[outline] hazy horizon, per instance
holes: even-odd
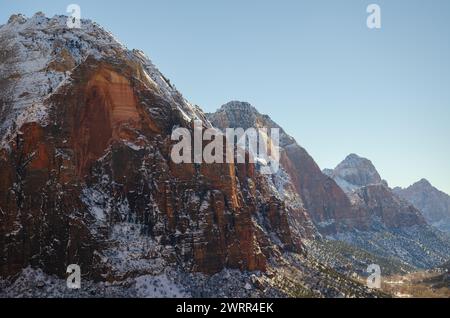
[[[442,0],[432,2],[399,0],[394,3],[386,0],[314,1],[240,1],[234,0],[219,2],[200,0],[187,2],[179,0],[159,1],[128,1],[126,7],[117,3],[105,1],[23,1],[3,0],[0,15],[0,24],[5,24],[12,13],[23,13],[29,17],[40,10],[50,17],[56,14],[67,14],[66,7],[72,3],[80,4],[82,18],[92,19],[110,31],[126,46],[143,50],[189,101],[198,105],[206,112],[213,112],[229,100],[248,101],[262,113],[267,114],[297,140],[312,156],[321,168],[333,168],[349,154],[354,153],[371,160],[389,185],[406,187],[424,178],[441,190],[450,194],[450,124],[450,2]],[[369,30],[366,25],[366,8],[371,2],[381,6],[382,26],[381,30]]]

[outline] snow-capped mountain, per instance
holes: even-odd
[[[195,169],[193,165],[174,166],[169,158],[170,137],[173,126],[190,127],[191,120],[200,119],[204,116],[181,97],[141,52],[127,50],[108,33],[90,21],[83,21],[81,29],[67,29],[64,17],[47,18],[41,14],[28,19],[15,15],[0,31],[8,53],[6,61],[2,61],[2,69],[7,86],[11,88],[11,99],[3,102],[1,127],[6,131],[0,164],[3,183],[0,201],[2,208],[2,251],[2,273],[10,274],[29,265],[43,264],[50,273],[62,274],[66,263],[72,262],[89,267],[93,276],[102,274],[94,269],[95,264],[113,266],[97,259],[111,259],[97,241],[111,239],[122,222],[134,222],[139,224],[133,227],[124,225],[124,231],[139,231],[151,234],[155,248],[154,254],[180,260],[187,259],[192,270],[215,273],[225,267],[254,270],[266,268],[266,259],[256,238],[257,227],[253,220],[247,178],[258,177],[245,168],[236,171],[225,165]],[[288,232],[279,241],[293,245]],[[259,200],[257,204],[277,204],[268,200]],[[38,104],[41,116],[32,116]],[[279,215],[281,225],[284,216]]]
[[[0,297],[22,296],[35,297],[102,297],[370,297],[384,295],[369,289],[349,276],[352,272],[363,273],[369,264],[380,263],[394,271],[420,267],[428,268],[448,258],[450,254],[446,241],[427,226],[414,207],[393,195],[370,161],[353,155],[326,176],[311,156],[277,124],[247,103],[230,102],[213,114],[207,114],[187,101],[141,51],[127,49],[110,33],[92,21],[82,20],[80,29],[68,28],[66,16],[45,17],[41,12],[31,18],[15,14],[0,28],[0,237]],[[171,137],[174,128],[183,128],[192,133],[194,120],[200,120],[204,127],[233,128],[280,128],[280,170],[271,176],[260,173],[261,163],[231,164],[175,164],[170,157],[170,150],[175,143]],[[84,289],[75,292],[66,288],[66,269],[69,264],[81,265]]]
[[[30,18],[15,14],[0,30],[0,122],[2,142],[0,150],[0,277],[10,279],[0,280],[0,297],[5,296],[122,296],[267,297],[308,296],[374,296],[378,294],[322,265],[305,254],[304,240],[314,237],[315,230],[302,203],[320,205],[314,193],[306,200],[297,194],[287,174],[282,172],[270,180],[252,164],[176,164],[170,159],[171,133],[176,126],[193,132],[193,120],[201,120],[205,127],[212,126],[201,110],[187,102],[141,51],[126,49],[108,32],[91,21],[83,20],[80,29],[66,28],[67,16],[48,18],[39,13]],[[80,265],[86,289],[76,292],[66,290],[64,278],[68,264]],[[331,208],[334,203],[326,188],[327,179],[315,165],[314,175],[321,178],[317,187],[327,198],[323,210]]]
[[[71,81],[72,71],[85,62],[87,58],[93,58],[97,60],[112,58],[122,58],[143,66],[139,73],[140,78],[181,111],[187,120],[200,115],[164,77],[141,51],[135,50],[129,50],[116,40],[112,34],[102,28],[94,22],[87,20],[81,20],[81,28],[67,28],[67,16],[57,16],[48,19],[43,13],[36,13],[33,17],[28,19],[20,14],[11,16],[7,24],[0,26],[1,61],[0,72],[2,79],[0,101],[3,106],[0,114],[1,124],[0,128],[3,147],[16,136],[13,127],[19,127],[27,122],[36,122],[45,125],[48,114],[48,110],[45,101],[61,87]]]
[[[423,179],[404,189],[397,187],[392,190],[400,197],[409,202],[419,209],[430,224],[445,232],[450,233],[450,196],[434,187],[428,180]]]

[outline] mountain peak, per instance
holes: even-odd
[[[234,100],[227,103],[221,106],[219,110],[215,113],[224,113],[228,115],[229,116],[233,116],[234,114],[238,114],[242,115],[243,114],[248,117],[252,117],[250,118],[255,122],[257,118],[264,117],[268,118],[268,116],[267,115],[263,115],[251,104],[247,102]]]
[[[7,24],[11,24],[18,23],[22,24],[30,20],[35,19],[39,20],[40,19],[46,18],[45,14],[41,11],[37,11],[31,18],[27,18],[24,14],[19,13],[17,14],[12,14],[8,20]]]
[[[372,184],[381,184],[383,181],[375,167],[371,161],[356,154],[352,153],[347,156],[334,170],[325,170],[324,173],[335,179],[338,184],[347,192],[350,192],[358,188]]]
[[[49,27],[65,27],[68,17],[63,15],[56,15],[51,18],[47,17],[43,12],[40,11],[35,13],[32,17],[28,17],[20,13],[16,14],[12,14],[8,20],[6,25],[2,25],[2,26],[16,27],[14,28],[24,29],[28,28],[33,27],[37,29],[41,29]],[[89,20],[86,20],[82,19],[82,23],[93,23]],[[49,23],[49,25],[46,24]]]
[[[349,154],[347,157],[346,157],[344,161],[348,161],[363,160],[365,160],[363,159],[368,160],[358,155],[354,153]]]
[[[269,127],[273,128],[278,126],[271,120],[269,116],[260,114],[257,109],[248,102],[236,101],[231,101],[221,106],[214,114],[208,114],[210,121],[218,127],[229,127],[234,128],[241,127],[245,129],[263,127]]]
[[[426,179],[424,178],[414,184],[413,187],[414,185],[418,186],[427,187],[432,187],[432,184]]]
[[[250,104],[250,103],[242,101],[233,100],[221,106],[220,110],[225,111],[242,110],[246,110],[258,113],[258,112],[255,107]]]
[[[88,56],[98,59],[120,55],[125,55],[127,51],[110,33],[89,20],[81,20],[81,28],[68,28],[66,24],[68,17],[56,14],[53,18],[47,18],[42,12],[37,12],[30,19],[21,14],[12,15],[7,24],[0,26],[0,45],[2,53],[0,59],[0,72],[5,79],[0,95],[0,103],[5,103],[7,111],[2,112],[0,119],[0,133],[2,146],[15,136],[14,126],[18,127],[27,122],[45,122],[47,111],[45,101],[65,83],[69,82],[72,71],[86,60]]]

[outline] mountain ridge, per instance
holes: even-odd
[[[445,260],[450,250],[450,241],[429,227],[419,210],[411,204],[395,195],[386,181],[382,179],[372,162],[355,154],[350,154],[333,170],[329,169],[321,172],[311,156],[290,136],[281,129],[280,136],[280,147],[281,151],[280,162],[281,170],[289,176],[289,180],[300,197],[307,213],[320,233],[326,238],[341,240],[380,256],[396,258],[408,266],[424,268],[436,266]],[[216,113],[206,114],[213,126],[223,129],[230,127],[234,128],[265,127],[281,127],[272,121],[269,116],[260,114],[255,107],[245,102],[232,101],[219,108]],[[330,204],[327,208],[325,204]]]
[[[262,175],[257,164],[176,164],[170,160],[171,136],[174,128],[183,128],[193,133],[193,122],[199,119],[204,127],[281,127],[247,103],[231,102],[214,114],[207,114],[187,101],[141,51],[127,49],[108,32],[90,21],[82,20],[82,29],[66,29],[64,16],[49,18],[39,13],[29,19],[16,14],[0,30],[0,88],[0,125],[3,137],[0,150],[0,268],[0,296],[68,296],[63,287],[67,264],[80,264],[87,289],[79,292],[77,296],[96,295],[130,297],[159,296],[232,297],[381,297],[383,293],[372,290],[350,277],[353,265],[360,273],[374,258],[388,264],[391,256],[399,256],[391,267],[431,266],[442,256],[428,245],[442,246],[438,238],[418,228],[408,236],[391,231],[375,249],[366,246],[374,239],[373,232],[367,232],[367,207],[378,200],[377,194],[362,196],[370,200],[356,205],[333,179],[323,174],[309,153],[281,129],[281,170],[273,175]],[[343,254],[338,262],[323,255],[329,251],[359,251],[359,247],[375,253],[361,252],[362,260]],[[351,249],[342,244],[309,244],[314,241],[327,243],[329,238],[352,243]],[[427,247],[423,250],[402,250],[414,240]],[[392,237],[405,240],[395,246],[394,254],[390,253]],[[431,260],[423,261],[425,253],[430,253]]]
[[[361,296],[373,297],[379,294],[306,256],[303,240],[314,235],[314,230],[299,199],[291,189],[280,192],[285,175],[277,175],[277,183],[262,176],[254,164],[175,164],[170,159],[171,135],[175,127],[192,131],[193,120],[200,120],[205,128],[211,126],[202,111],[185,100],[139,50],[127,50],[107,32],[91,22],[82,19],[82,29],[66,29],[64,16],[49,18],[40,13],[29,19],[17,15],[0,28],[0,83],[9,90],[0,91],[0,122],[3,138],[0,150],[0,249],[1,296],[68,296],[63,286],[67,264],[79,264],[88,290],[75,294],[81,297],[91,294],[127,297],[151,295],[156,296],[232,297]]]

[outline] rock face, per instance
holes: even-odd
[[[413,206],[395,195],[393,191],[389,188],[386,181],[382,180],[377,170],[370,160],[360,157],[355,154],[351,154],[333,170],[329,169],[324,170],[324,173],[332,177],[347,194],[352,202],[353,206],[357,207],[367,220],[366,224],[373,227],[377,227],[377,222],[388,228],[410,227],[416,225],[425,225],[426,223],[420,212]]]
[[[317,165],[307,152],[266,115],[262,115],[248,103],[234,101],[222,106],[216,113],[207,115],[213,125],[222,129],[229,127],[246,129],[254,127],[280,128],[280,174],[285,175],[284,188],[291,189],[289,197],[282,197],[288,207],[294,198],[299,202],[317,229],[323,236],[333,239],[338,239],[382,257],[393,258],[407,266],[428,268],[442,263],[450,254],[450,242],[428,226],[420,211],[411,204],[397,197],[381,177],[370,160],[351,154],[333,170],[327,169],[322,173]],[[279,188],[280,193],[287,192]]]
[[[184,128],[192,134],[195,120],[200,120],[205,128],[212,126],[199,108],[190,104],[171,85],[142,52],[125,48],[110,34],[91,21],[82,20],[81,29],[67,29],[67,17],[59,16],[50,19],[39,13],[29,19],[21,15],[12,16],[7,24],[0,27],[0,249],[0,297],[89,297],[93,296],[118,297],[166,296],[222,297],[375,296],[374,292],[306,257],[303,239],[314,238],[317,233],[289,176],[285,171],[268,178],[256,164],[175,164],[170,157],[172,146],[176,143],[170,139],[174,128]],[[66,267],[77,263],[81,268],[84,288],[77,293],[65,287]]]
[[[341,187],[347,194],[352,203],[353,208],[359,211],[360,220],[359,225],[365,224],[365,227],[357,226],[349,226],[347,231],[337,233],[334,237],[355,245],[378,255],[397,258],[409,265],[426,268],[438,265],[448,258],[450,254],[450,241],[428,225],[421,212],[413,205],[397,196],[393,190],[389,188],[386,181],[382,180],[374,165],[367,159],[351,154],[333,170],[329,169],[324,170],[324,174],[334,178]]]
[[[380,179],[373,173],[346,173],[347,182],[365,183],[352,195],[346,195],[331,177],[324,175],[309,154],[281,129],[281,169],[271,176],[260,173],[262,163],[176,164],[171,160],[172,133],[175,128],[183,128],[192,134],[195,120],[200,120],[205,127],[280,127],[246,103],[232,102],[214,114],[206,115],[183,98],[142,52],[125,48],[110,34],[91,21],[83,20],[80,29],[67,29],[67,17],[59,16],[50,19],[39,13],[29,19],[21,15],[12,16],[7,24],[0,27],[0,249],[0,296],[31,295],[68,296],[64,278],[68,264],[80,264],[87,287],[78,295],[133,296],[151,295],[191,295],[196,297],[371,296],[376,294],[305,254],[305,242],[320,238],[321,234],[352,242],[380,254],[392,250],[392,237],[379,239],[381,231],[374,228],[374,218],[391,235],[404,242],[394,246],[395,253],[405,255],[402,259],[410,263],[418,260],[420,267],[434,264],[450,253],[434,233],[423,231],[420,219],[411,218],[417,211],[391,194],[386,184],[370,183]]]
[[[382,180],[376,169],[370,160],[362,158],[355,154],[351,154],[334,169],[335,170],[325,169],[324,173],[334,179],[345,192],[350,192],[361,187],[373,184],[381,184]]]
[[[255,108],[248,103],[234,101],[222,106],[215,114],[208,114],[209,119],[213,125],[219,128],[224,129],[228,127],[235,128],[239,127],[245,129],[252,128],[280,128],[280,163],[282,170],[289,178],[287,183],[293,188],[294,194],[298,196],[298,200],[321,233],[335,233],[340,230],[336,223],[330,220],[340,219],[344,221],[338,226],[343,226],[358,222],[358,216],[356,212],[352,207],[349,199],[333,180],[323,174],[318,166],[306,150],[299,146],[294,139],[290,136],[277,124],[271,120],[269,116],[260,114]]]
[[[178,266],[189,272],[217,273],[225,268],[253,271],[266,271],[268,259],[287,251],[301,252],[301,237],[292,233],[304,231],[298,220],[304,217],[303,210],[285,206],[284,202],[275,196],[271,187],[252,164],[182,164],[176,165],[170,160],[171,134],[174,127],[183,127],[192,131],[193,119],[203,120],[204,126],[211,126],[200,110],[187,103],[141,52],[126,50],[111,35],[90,21],[83,21],[81,29],[66,29],[64,17],[47,18],[39,14],[30,19],[16,17],[0,28],[0,38],[2,42],[1,85],[9,89],[1,91],[0,125],[2,132],[0,165],[0,276],[11,276],[29,266],[45,269],[46,273],[63,276],[68,264],[79,264],[90,278],[111,280],[129,275],[159,272],[166,266]],[[124,242],[124,236],[136,239]]]
[[[399,188],[394,188],[393,191],[400,197],[412,204],[421,211],[427,221],[432,225],[445,232],[450,232],[450,196],[432,186],[428,180],[423,179],[418,182],[405,189]]]
[[[368,211],[368,216],[371,220],[371,222],[380,223],[384,226],[391,229],[414,226],[417,225],[425,225],[426,223],[420,212],[415,207],[395,196],[389,188],[384,185],[378,185],[374,184],[359,188],[352,194],[352,199],[354,204],[363,208]]]

